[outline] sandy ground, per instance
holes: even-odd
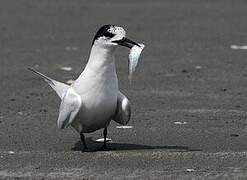
[[[193,0],[181,1],[177,0],[137,1],[94,1],[88,2],[80,0],[67,1],[63,0],[31,0],[9,1],[0,1],[0,100],[0,179],[6,179],[70,179],[176,179],[247,179],[247,173],[247,95],[247,50],[238,50],[230,45],[247,45],[247,2],[243,0],[236,1],[230,0],[207,0],[201,1]],[[135,128],[129,129],[118,129],[116,123],[111,123],[108,137],[112,139],[109,151],[96,151],[102,145],[94,141],[102,136],[102,130],[86,135],[91,152],[82,152],[78,134],[73,129],[59,130],[55,124],[58,115],[59,99],[47,84],[27,70],[27,67],[34,67],[55,79],[66,82],[77,77],[85,66],[94,34],[102,24],[121,24],[127,30],[129,38],[147,44],[131,87],[127,80],[127,64],[128,50],[120,47],[116,54],[119,80],[122,91],[131,99],[133,114],[130,124]],[[72,67],[72,71],[61,70],[62,67]]]

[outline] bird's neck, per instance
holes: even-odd
[[[112,48],[97,45],[93,45],[91,49],[91,50],[88,62],[86,68],[88,67],[93,68],[100,68],[113,64],[115,65],[115,57],[114,55],[115,49],[114,47],[110,47]]]
[[[86,76],[88,77],[90,76],[94,77],[95,76],[99,77],[99,76],[103,77],[108,76],[116,76],[115,57],[114,53],[115,49],[111,48],[108,47],[108,48],[95,45],[93,45],[91,50],[88,62],[84,70],[80,76],[79,78],[82,78]]]

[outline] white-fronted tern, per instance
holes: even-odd
[[[115,58],[114,53],[118,45],[124,46],[130,48],[138,46],[138,47],[143,48],[144,47],[135,42],[126,38],[126,32],[122,27],[114,25],[103,25],[97,32],[93,40],[90,54],[88,62],[84,70],[80,75],[70,86],[52,79],[32,68],[27,68],[30,70],[41,76],[55,91],[60,98],[61,102],[59,110],[59,114],[57,122],[58,127],[62,129],[71,126],[80,134],[80,137],[85,149],[87,149],[84,133],[90,133],[103,128],[104,142],[102,149],[106,149],[107,132],[107,128],[111,120],[113,120],[122,125],[125,125],[129,122],[131,114],[131,109],[129,100],[124,94],[119,91],[117,73],[116,75]],[[138,59],[139,55],[137,55]]]

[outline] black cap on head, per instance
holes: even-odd
[[[94,41],[100,37],[104,36],[108,38],[111,38],[115,35],[113,34],[112,33],[108,31],[113,25],[108,25],[110,24],[106,25],[105,25],[100,28],[95,35],[93,40],[92,45],[94,44]]]

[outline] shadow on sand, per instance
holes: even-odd
[[[169,151],[179,152],[198,151],[203,151],[200,149],[191,149],[190,147],[186,146],[159,146],[141,145],[137,144],[119,143],[112,143],[108,142],[107,145],[107,150],[105,151],[112,151],[131,150],[154,150],[163,149]],[[89,149],[85,151],[89,152],[102,151],[101,149],[100,149],[103,144],[104,143],[94,141],[91,137],[87,138],[86,137],[86,142]],[[74,151],[83,151],[83,146],[81,142],[82,141],[79,141],[75,143],[73,148],[71,149]]]

